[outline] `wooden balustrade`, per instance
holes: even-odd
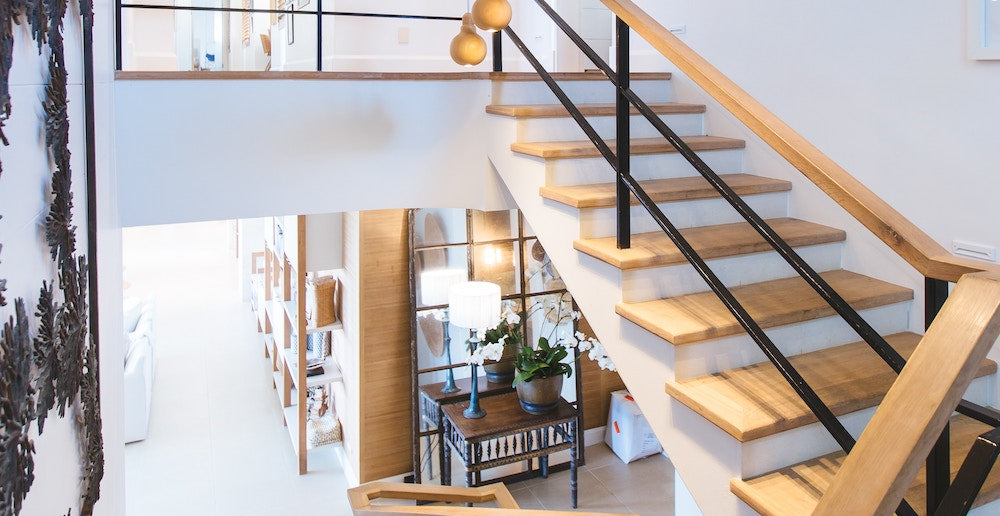
[[[814,513],[818,515],[863,514],[892,514],[973,378],[976,370],[1000,334],[1000,274],[984,272],[964,275],[910,358],[821,499]]]
[[[500,483],[477,487],[444,486],[429,484],[412,484],[381,482],[372,482],[347,490],[355,516],[385,516],[386,514],[412,516],[439,515],[444,516],[607,516],[606,513],[571,511],[553,511],[520,509],[505,485]],[[494,502],[497,507],[473,507],[426,505],[372,505],[372,501],[379,499],[414,500],[433,502],[464,503],[478,504]]]

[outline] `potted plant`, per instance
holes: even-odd
[[[593,338],[589,338],[579,332],[567,331],[567,326],[580,317],[580,313],[571,309],[569,294],[563,294],[556,298],[550,297],[544,301],[535,303],[528,315],[528,320],[535,314],[541,315],[540,326],[550,323],[552,327],[546,336],[540,336],[535,346],[524,342],[514,359],[515,376],[512,384],[517,391],[521,406],[527,412],[537,414],[549,412],[557,407],[561,395],[563,379],[572,375],[572,365],[565,361],[571,349],[579,347],[581,351],[589,351],[590,358],[598,362],[602,369],[614,370],[614,366],[608,357],[599,341]]]
[[[485,371],[489,382],[505,383],[514,380],[514,358],[522,342],[520,316],[512,310],[513,303],[507,301],[499,322],[494,328],[486,329],[483,340],[484,344],[501,344],[503,348],[500,358],[495,361],[484,363],[483,367]]]

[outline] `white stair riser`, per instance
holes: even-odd
[[[516,141],[523,142],[588,140],[588,136],[573,118],[568,117],[538,118],[528,118],[518,119],[516,123]],[[659,116],[674,132],[681,136],[704,135],[703,118],[702,114],[671,114]],[[636,115],[630,117],[630,138],[663,137],[644,116]],[[586,119],[603,139],[614,139],[617,133],[616,120],[614,116],[591,116]]]
[[[742,478],[753,477],[837,451],[841,449],[829,433],[819,422],[758,439],[742,443]],[[865,409],[837,417],[856,440],[875,412],[876,407]],[[987,404],[989,387],[992,377],[982,377],[973,380],[963,398],[979,404]]]
[[[980,506],[976,507],[967,512],[968,516],[995,516],[1000,513],[1000,500],[995,500]]]
[[[631,303],[708,291],[707,284],[691,265],[686,262],[677,265],[622,271],[622,301]],[[725,285],[730,288],[741,285],[791,277],[796,273],[775,251],[706,260],[707,264]],[[817,271],[828,271],[842,268],[843,242],[836,242],[820,245],[796,248],[799,255]]]
[[[494,81],[491,103],[512,105],[533,104],[558,104],[559,100],[542,80],[533,81]],[[616,98],[614,86],[608,80],[591,80],[589,81],[557,81],[560,87],[575,104],[590,103],[614,103]],[[634,80],[629,83],[631,88],[646,103],[669,102],[672,97],[669,80]]]
[[[661,203],[657,205],[675,227],[682,228],[716,225],[743,221],[742,217],[722,198],[712,198],[678,202]],[[595,238],[613,236],[617,234],[617,227],[615,209],[611,208],[580,209],[580,238]],[[764,219],[787,216],[788,192],[776,192],[764,194],[745,196],[744,201]],[[643,206],[632,206],[630,211],[632,233],[642,233],[662,230]]]
[[[557,186],[607,183],[614,180],[616,176],[614,170],[602,156],[597,158],[553,159],[545,160],[546,176],[546,185]],[[680,155],[676,153],[635,155],[630,158],[630,175],[639,180],[681,177],[697,175],[697,171]],[[742,149],[730,149],[726,150],[706,151],[698,152],[699,157],[715,171],[720,174],[737,173],[742,170],[743,154]]]
[[[694,343],[675,346],[675,380],[682,380],[767,361],[766,357],[747,333],[733,335]],[[765,329],[768,336],[786,357],[859,341],[859,336],[838,315],[798,323]],[[912,302],[908,301],[860,311],[860,315],[880,334],[885,335],[908,330],[908,317]]]

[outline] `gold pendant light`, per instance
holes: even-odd
[[[507,0],[476,0],[471,10],[472,16],[476,26],[483,30],[491,32],[502,30],[508,26],[512,16],[512,11],[511,6]]]
[[[462,26],[458,35],[453,38],[450,45],[450,53],[453,60],[460,65],[469,66],[476,65],[482,62],[485,58],[487,52],[487,48],[485,40],[477,34],[471,13],[465,13],[462,18]]]

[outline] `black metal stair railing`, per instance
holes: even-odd
[[[758,215],[672,130],[632,91],[627,82],[629,71],[622,58],[627,56],[627,25],[616,19],[618,52],[618,71],[613,71],[544,0],[535,1],[617,88],[618,133],[616,154],[594,129],[571,100],[510,27],[504,31],[548,86],[615,171],[618,193],[619,247],[627,247],[628,215],[628,192],[635,196],[657,224],[663,230],[773,364],[845,452],[849,452],[856,441],[745,309],[668,219],[635,179],[628,172],[628,134],[623,139],[622,130],[627,127],[628,103],[632,104],[671,144],[764,238],[859,334],[897,373],[905,364],[901,356],[869,325]],[[917,514],[904,499],[897,510],[897,514]]]
[[[776,367],[845,451],[849,452],[855,442],[832,413],[774,345],[759,326],[719,280],[629,173],[629,104],[633,105],[671,144],[859,335],[898,374],[906,361],[757,214],[675,133],[630,89],[628,62],[628,24],[616,17],[617,70],[613,70],[544,0],[535,0],[541,8],[616,87],[617,152],[613,152],[509,26],[506,33],[616,172],[618,233],[617,240],[620,248],[628,248],[630,237],[629,192],[645,208]],[[950,482],[949,430],[947,425],[927,460],[927,513],[950,515],[967,513],[1000,452],[1000,430],[994,430],[981,435],[963,463],[954,482]],[[949,284],[945,281],[926,278],[925,321],[928,326],[947,298]],[[963,400],[956,407],[957,412],[994,427],[1000,427],[1000,412]],[[897,514],[916,514],[904,499],[897,509]]]
[[[780,255],[859,335],[877,353],[898,373],[905,364],[905,360],[858,313],[755,212],[710,167],[632,90],[618,81],[619,74],[629,70],[619,62],[619,69],[616,73],[544,0],[535,1],[556,24],[612,82],[618,90],[711,185]],[[617,24],[619,32],[629,30],[623,22]],[[627,39],[627,35],[616,39],[620,41]]]

